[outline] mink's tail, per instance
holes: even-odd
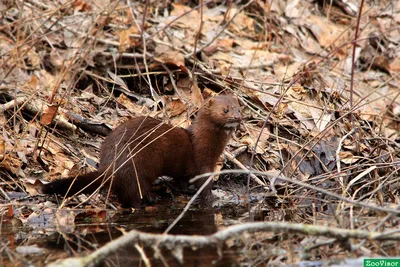
[[[43,184],[41,189],[41,193],[48,194],[60,194],[68,196],[71,196],[79,192],[82,193],[92,193],[102,185],[104,176],[101,171],[95,171],[85,174],[79,176],[56,180],[47,184]]]

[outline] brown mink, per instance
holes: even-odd
[[[195,176],[204,173],[214,171],[215,166],[234,129],[241,121],[240,107],[236,97],[225,95],[219,95],[211,99],[200,109],[196,118],[190,127],[186,129],[171,126],[151,117],[138,117],[130,120],[119,126],[107,136],[101,147],[99,170],[76,177],[56,180],[43,186],[42,193],[50,194],[55,193],[65,194],[69,196],[81,191],[85,193],[92,193],[102,184],[111,185],[113,191],[124,206],[136,207],[140,206],[141,198],[149,197],[152,188],[152,184],[159,176],[170,176],[183,185]],[[206,179],[196,182],[196,187],[199,188]],[[206,189],[205,194],[210,193],[210,185]]]

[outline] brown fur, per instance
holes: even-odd
[[[202,173],[214,171],[215,166],[235,127],[241,120],[239,103],[235,97],[229,96],[216,96],[201,108],[193,124],[187,129],[172,126],[150,117],[138,117],[130,120],[117,127],[103,142],[100,153],[100,163],[97,171],[73,178],[60,179],[43,186],[43,193],[59,193],[66,194],[69,187],[71,187],[67,195],[73,195],[92,182],[83,192],[88,193],[92,192],[106,179],[108,185],[111,180],[112,189],[124,206],[136,207],[140,205],[141,194],[144,198],[150,195],[152,184],[158,176],[169,176],[184,184],[191,178]],[[196,182],[197,187],[201,186],[204,180]],[[207,187],[206,193],[210,193],[210,187]]]

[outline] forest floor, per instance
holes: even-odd
[[[0,2],[0,118],[1,238],[2,250],[0,260],[2,265],[46,264],[60,258],[90,255],[100,246],[132,229],[138,230],[130,243],[136,252],[133,262],[148,265],[218,265],[321,266],[335,264],[361,266],[364,258],[400,258],[400,83],[400,1],[329,1],[207,1],[7,0]],[[84,194],[68,199],[38,194],[37,188],[46,181],[73,176],[96,168],[100,145],[109,131],[128,119],[138,115],[146,115],[186,128],[205,99],[224,93],[237,95],[244,120],[227,146],[217,170],[225,169],[212,191],[217,199],[210,210],[192,205],[176,228],[168,228],[188,203],[190,196],[174,196],[167,188],[165,201],[136,210],[122,209],[116,199],[99,194],[89,199]],[[208,242],[218,248],[196,253],[192,249]],[[164,242],[157,236],[145,236],[143,232],[160,233],[168,229]],[[109,265],[123,265],[116,256]],[[156,247],[169,241],[173,246]],[[174,243],[179,236],[182,243]]]

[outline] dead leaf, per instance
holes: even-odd
[[[191,32],[193,37],[196,35],[194,31],[199,29],[198,28],[200,23],[200,16],[198,10],[193,9],[188,6],[183,5],[179,3],[172,3],[173,8],[171,12],[171,17],[165,22],[169,23],[170,21],[175,20],[172,24],[175,28],[176,27],[184,29],[189,29],[193,30],[188,32]],[[178,17],[179,17],[176,21],[175,19]]]
[[[233,60],[232,54],[219,51],[215,53],[214,53],[211,58],[216,61],[217,61],[221,64],[226,63],[233,64],[234,61]]]
[[[193,9],[189,7],[182,4],[178,2],[179,3],[172,3],[172,6],[173,8],[171,12],[171,16],[180,16],[186,14],[184,13],[193,12],[198,12],[195,10],[191,10]]]
[[[37,79],[36,75],[32,75],[30,80],[27,85],[33,90],[37,90],[38,82],[38,77]]]
[[[116,99],[118,103],[119,103],[125,107],[131,112],[134,114],[148,115],[148,110],[143,106],[139,106],[124,94],[123,93]]]
[[[70,232],[74,231],[75,227],[75,220],[76,214],[73,210],[65,209],[59,209],[58,212],[55,213],[55,218],[53,221],[54,224],[61,229],[66,232]]]
[[[340,154],[339,152],[341,162],[345,163],[346,164],[353,164],[360,160],[360,157],[354,156],[351,152],[345,151],[340,151]]]
[[[233,46],[234,40],[232,39],[228,39],[224,38],[226,39],[219,39],[217,43],[217,46],[225,49],[225,52],[227,52],[231,50]]]
[[[288,108],[288,104],[280,102],[276,107],[275,111],[276,113],[277,118],[283,118],[286,113]]]
[[[13,206],[11,205],[8,206],[7,216],[10,217],[14,216]]]
[[[265,107],[270,108],[274,106],[279,101],[279,97],[271,94],[261,94],[257,97]]]
[[[172,64],[181,67],[181,66],[185,67],[185,59],[183,54],[179,51],[170,48],[170,47],[160,44],[162,45],[157,45],[155,49],[156,55],[156,59],[161,62],[168,64]]]
[[[5,142],[0,136],[0,161],[2,161],[4,159],[5,155]]]
[[[278,64],[274,66],[274,71],[277,76],[278,76],[279,80],[284,80],[288,79],[292,77],[298,72],[300,68],[303,64],[302,62],[295,62],[289,65],[282,65]]]
[[[26,191],[30,196],[35,196],[33,195],[41,194],[43,191],[44,184],[38,179],[34,178],[35,179],[29,178],[22,180],[22,182]]]
[[[189,77],[185,77],[187,78],[180,79],[177,84],[177,87],[179,91],[179,95],[183,98],[183,100],[194,105],[197,108],[201,107],[203,100],[202,94],[200,89]]]
[[[77,11],[81,11],[86,12],[91,10],[91,5],[85,1],[83,0],[75,0],[73,3],[74,9]]]
[[[76,215],[75,220],[80,221],[80,220],[84,220],[93,224],[98,223],[104,223],[107,219],[107,211],[101,209],[98,209],[94,210],[87,210],[84,212]]]
[[[50,105],[48,106],[47,106],[42,115],[41,119],[41,123],[44,125],[50,125],[55,117],[57,113],[58,107],[58,105]]]
[[[119,52],[124,52],[128,49],[137,46],[140,42],[140,38],[130,36],[136,34],[136,35],[140,34],[140,30],[134,25],[129,28],[129,29],[121,31],[119,34]]]
[[[41,59],[39,55],[33,50],[30,50],[27,54],[27,59],[30,66],[36,69],[40,69]]]
[[[146,212],[151,213],[155,213],[159,211],[158,207],[154,206],[146,206],[145,209]]]
[[[81,96],[83,100],[84,99],[90,100],[97,105],[101,106],[102,105],[108,100],[103,97],[100,97],[94,94],[89,90],[86,90],[89,88],[87,88],[82,92]],[[92,85],[88,86],[91,87],[92,87]]]
[[[42,93],[46,96],[50,97],[53,94],[52,89],[56,87],[55,86],[57,83],[57,76],[53,75],[45,70],[42,69],[34,74],[37,76],[39,82],[36,89],[33,90],[30,86],[26,86],[24,87],[24,91],[26,91],[30,93],[37,93],[37,90],[40,89]],[[38,102],[36,103],[42,102],[38,100],[40,99],[34,99],[33,101]],[[41,105],[38,105],[38,109],[39,107]]]
[[[22,163],[19,158],[15,157],[15,155],[13,154],[8,154],[4,157],[3,161],[0,162],[0,168],[3,168],[8,171],[15,174],[20,174],[20,170]]]
[[[245,136],[241,141],[242,142],[249,145],[253,149],[255,145],[259,135],[261,134],[259,141],[256,148],[256,153],[260,154],[264,154],[266,150],[268,142],[269,134],[270,134],[268,129],[264,128],[263,132],[261,133],[261,129],[260,127],[256,127],[252,125],[248,124],[246,124],[246,129],[248,129],[248,131],[249,135]]]
[[[322,132],[326,127],[331,120],[332,116],[332,114],[327,113],[320,109],[316,108],[310,108],[310,112],[315,124],[320,132]]]
[[[400,73],[400,57],[396,57],[390,64],[389,69],[390,67],[390,71]]]
[[[308,17],[309,14],[311,14],[311,12],[309,9],[305,8],[303,1],[295,0],[288,0],[284,11],[286,16],[293,19],[302,17],[300,18],[303,20]]]
[[[163,96],[163,97],[165,104],[165,108],[167,113],[169,117],[174,117],[181,114],[187,110],[186,105],[179,99],[173,97],[167,96]]]
[[[245,35],[246,36],[254,33],[254,27],[255,23],[254,19],[253,19],[245,14],[245,12],[241,11],[240,14],[236,14],[239,12],[239,9],[235,7],[236,8],[231,8],[227,14],[227,20],[229,20],[233,19],[233,21],[229,26],[229,28],[239,36],[241,36]]]
[[[62,31],[64,44],[69,48],[69,53],[74,54],[78,53],[78,50],[86,39],[86,35],[88,34],[90,30],[93,26],[93,18],[90,16],[79,16],[79,20],[76,16],[65,16],[60,20],[64,23],[67,24],[69,29],[65,29]],[[79,33],[85,33],[84,35]]]
[[[343,34],[346,29],[345,27],[331,22],[326,18],[312,14],[305,19],[306,26],[310,29],[313,34],[317,39],[320,45],[325,48],[336,44],[337,46],[346,42],[347,34]]]

